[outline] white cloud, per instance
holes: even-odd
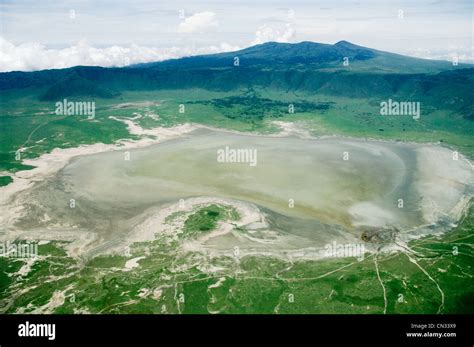
[[[411,56],[426,59],[443,60],[450,61],[454,61],[456,60],[460,62],[473,63],[474,61],[474,47],[466,47],[450,46],[450,47],[439,49],[431,49],[419,48],[412,50],[408,50],[400,51],[401,54],[405,54]]]
[[[212,12],[207,11],[198,13],[184,19],[184,21],[179,24],[178,31],[180,33],[202,33],[218,26],[218,23],[215,18],[216,14]]]
[[[273,28],[266,25],[263,25],[258,28],[255,34],[255,38],[250,45],[262,44],[263,43],[272,41],[277,42],[291,42],[295,38],[296,32],[292,24],[291,23],[287,23],[284,28],[278,29]]]
[[[30,71],[48,69],[65,68],[79,65],[90,66],[101,66],[106,67],[117,66],[119,67],[133,64],[160,61],[179,57],[203,54],[208,54],[238,50],[241,48],[224,43],[215,45],[200,47],[177,47],[161,48],[132,45],[127,47],[114,45],[109,47],[101,48],[95,48],[89,45],[86,40],[81,40],[75,45],[61,49],[49,49],[45,46],[39,43],[26,43],[15,45],[0,36],[0,72],[15,71]]]

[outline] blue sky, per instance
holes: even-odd
[[[7,71],[13,69],[32,70],[50,67],[66,67],[78,63],[108,66],[164,59],[186,55],[233,50],[268,41],[297,42],[306,40],[327,43],[333,43],[343,40],[378,49],[431,59],[450,59],[456,55],[460,61],[473,61],[473,2],[469,0],[433,1],[422,0],[412,1],[350,1],[346,0],[330,1],[270,1],[266,0],[218,1],[209,0],[189,1],[162,1],[140,0],[131,2],[121,1],[48,1],[10,1],[0,0],[1,71]]]

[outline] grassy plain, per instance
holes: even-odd
[[[440,237],[426,237],[409,243],[409,250],[391,255],[369,255],[362,261],[350,258],[315,261],[297,261],[261,256],[236,259],[229,249],[229,255],[211,259],[196,253],[180,253],[178,240],[170,244],[159,238],[154,242],[134,244],[131,257],[143,257],[138,268],[126,272],[124,266],[129,257],[119,255],[98,257],[87,261],[66,256],[59,241],[40,246],[40,257],[30,264],[24,259],[0,258],[0,312],[43,312],[66,313],[82,312],[103,313],[384,313],[473,313],[474,306],[473,255],[474,209],[472,205],[467,215],[453,231]],[[96,118],[88,121],[86,116],[58,116],[54,114],[54,103],[42,101],[24,91],[24,95],[3,93],[0,102],[0,185],[10,184],[11,178],[7,173],[29,168],[21,164],[21,158],[34,158],[55,148],[64,148],[100,142],[111,143],[123,138],[132,138],[124,124],[108,117],[132,118],[141,115],[136,121],[142,127],[170,126],[189,122],[241,131],[278,132],[273,120],[301,122],[308,131],[317,136],[338,135],[418,142],[442,142],[457,149],[471,160],[474,156],[474,123],[453,112],[422,105],[421,120],[415,121],[409,116],[381,116],[379,112],[381,100],[349,98],[267,90],[239,90],[231,92],[211,92],[197,89],[142,92],[126,92],[113,99],[96,99]],[[189,219],[186,227],[190,235],[198,231],[213,230],[222,211],[210,205],[205,212],[200,212]],[[23,266],[32,267],[21,276]],[[288,112],[288,105],[294,105],[294,113]],[[379,268],[379,282],[374,258]],[[19,149],[22,157],[14,158]],[[185,107],[184,113],[180,113],[181,104]]]

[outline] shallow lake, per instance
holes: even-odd
[[[143,217],[142,213],[150,208],[177,202],[181,199],[203,196],[227,198],[249,202],[258,206],[268,215],[272,226],[297,235],[303,235],[316,242],[326,242],[336,235],[345,232],[355,235],[366,227],[411,229],[426,222],[420,210],[423,199],[417,186],[420,171],[417,145],[403,143],[371,141],[338,138],[310,139],[255,136],[203,129],[198,129],[188,135],[148,147],[129,151],[114,151],[76,158],[53,178],[36,187],[31,193],[31,198],[39,203],[22,222],[24,227],[34,227],[41,215],[48,214],[48,223],[65,224],[98,232],[102,241],[124,236]],[[231,156],[233,150],[242,150],[240,158]],[[70,208],[70,199],[74,199],[74,208]],[[223,150],[226,154],[224,163],[221,156]],[[231,162],[237,158],[244,162]],[[445,213],[454,206],[447,206]],[[402,209],[399,198],[403,200]]]

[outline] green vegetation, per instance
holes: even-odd
[[[57,147],[62,148],[97,142],[110,143],[130,136],[124,124],[108,117],[130,118],[141,115],[136,121],[143,127],[168,126],[190,122],[243,131],[271,132],[277,130],[269,121],[277,118],[286,121],[304,121],[307,128],[317,135],[338,134],[415,141],[442,141],[457,148],[464,154],[473,156],[474,100],[472,92],[474,81],[474,70],[471,65],[453,66],[448,62],[422,60],[374,50],[342,41],[334,45],[303,42],[295,45],[271,43],[259,45],[235,52],[173,60],[131,68],[114,68],[82,67],[26,73],[20,72],[0,73],[0,126],[8,131],[0,132],[0,170],[15,171],[28,168],[21,164],[21,159],[36,157]],[[96,118],[89,121],[86,116],[56,116],[54,103],[65,98],[96,102]],[[389,100],[421,102],[421,120],[415,121],[409,116],[380,116],[380,102]],[[232,63],[236,53],[242,63],[236,68]],[[342,56],[350,59],[348,67],[341,64]],[[185,106],[185,113],[179,112],[181,104]],[[288,112],[291,104],[295,113]],[[21,149],[21,157],[15,156]]]
[[[344,258],[315,261],[303,260],[294,262],[270,256],[247,256],[238,260],[232,254],[209,258],[199,253],[182,253],[177,242],[170,243],[159,237],[156,241],[133,244],[130,257],[118,255],[101,256],[85,262],[67,257],[62,250],[64,244],[50,243],[40,247],[40,256],[24,276],[14,275],[28,260],[22,259],[0,258],[0,312],[32,312],[37,308],[48,311],[45,305],[50,304],[50,311],[57,313],[89,312],[96,313],[351,313],[426,313],[474,313],[474,284],[472,276],[474,205],[469,212],[456,228],[443,236],[428,236],[409,243],[407,251],[388,254],[367,254],[363,260]],[[210,205],[192,216],[193,226],[207,225],[200,222],[209,220],[208,212],[225,213],[219,206]],[[139,267],[126,271],[125,264],[131,257],[146,257],[139,262]],[[386,291],[387,305],[385,309],[382,287],[377,277],[374,261],[376,256],[381,279]],[[220,270],[205,272],[210,266]]]
[[[198,235],[203,232],[211,231],[215,229],[219,220],[235,220],[239,219],[238,213],[234,209],[216,205],[212,203],[212,205],[199,209],[198,211],[190,215],[185,221],[184,226],[182,237],[190,237]]]
[[[0,126],[11,131],[0,133],[0,170],[17,171],[31,168],[20,163],[23,158],[34,158],[55,148],[65,148],[100,142],[111,143],[126,138],[132,138],[124,124],[108,117],[112,116],[127,119],[142,115],[134,121],[144,128],[163,126],[167,127],[189,122],[241,131],[253,131],[264,133],[280,131],[271,121],[276,120],[302,123],[305,129],[317,136],[332,134],[393,140],[424,142],[441,142],[452,146],[465,155],[474,157],[474,122],[465,118],[464,115],[452,110],[433,107],[422,103],[420,120],[416,121],[410,116],[380,116],[380,102],[386,100],[377,98],[352,98],[254,88],[224,92],[214,92],[198,89],[187,90],[185,94],[179,90],[165,90],[150,92],[127,92],[115,99],[96,99],[96,115],[94,120],[88,120],[86,116],[54,116],[54,103],[37,101],[28,96],[18,99],[6,93],[0,100]],[[179,113],[180,104],[185,106],[185,113]],[[23,149],[18,160],[15,155],[18,149]],[[290,104],[294,106],[294,113],[288,113]]]
[[[472,91],[474,71],[470,66],[452,67],[448,62],[428,62],[370,50],[343,42],[333,46],[302,43],[291,50],[285,45],[260,45],[240,52],[241,67],[231,66],[235,53],[177,60],[130,69],[77,68],[26,73],[14,72],[0,75],[0,187],[13,181],[9,173],[33,168],[22,163],[24,158],[35,158],[56,148],[67,148],[96,143],[113,143],[122,139],[133,139],[124,123],[111,118],[130,119],[145,128],[191,123],[236,130],[269,133],[280,131],[272,121],[298,122],[314,136],[340,135],[404,141],[441,142],[458,150],[470,159],[474,159],[474,101]],[[237,260],[232,249],[214,258],[198,252],[183,252],[179,245],[183,240],[215,229],[219,221],[240,219],[236,211],[219,205],[212,205],[197,210],[185,219],[183,233],[177,241],[158,236],[157,241],[133,244],[130,257],[118,254],[85,259],[67,257],[64,243],[52,242],[39,247],[40,256],[33,261],[26,259],[0,258],[0,312],[113,313],[380,313],[474,313],[473,248],[474,206],[454,230],[444,235],[424,237],[410,243],[407,250],[391,254],[368,255],[361,261],[349,258],[318,261],[293,261],[277,256],[248,256]],[[67,98],[96,102],[95,119],[84,116],[59,116],[54,113],[55,102]],[[421,117],[417,122],[410,116],[380,116],[380,101],[394,100],[421,102]],[[133,257],[143,257],[136,268],[127,269],[126,264]],[[344,56],[350,57],[351,65],[345,68],[339,63]],[[178,213],[169,218],[168,222],[183,215]],[[382,285],[377,277],[376,261]]]
[[[288,114],[293,114],[296,110],[301,113],[316,112],[322,112],[330,108],[330,103],[324,102],[317,103],[301,100],[297,100],[291,101],[291,103],[260,97],[253,88],[249,88],[249,90],[238,96],[231,96],[223,98],[214,99],[207,101],[193,102],[197,104],[201,103],[205,105],[211,105],[221,114],[228,118],[255,124],[255,122],[261,121],[267,118],[278,118]]]
[[[4,186],[7,185],[13,181],[12,177],[10,176],[0,176],[0,186]]]

